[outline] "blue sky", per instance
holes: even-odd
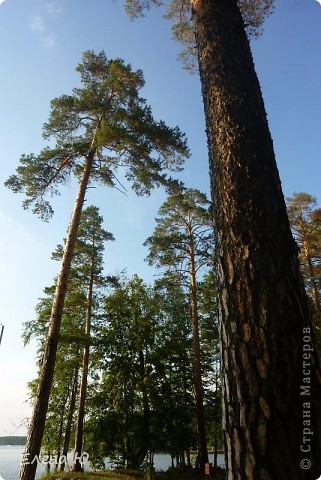
[[[187,185],[209,192],[207,152],[199,77],[187,75],[176,60],[179,48],[171,39],[170,26],[155,9],[145,18],[132,23],[124,13],[122,1],[100,0],[0,0],[0,56],[1,66],[0,87],[0,262],[2,274],[0,278],[1,306],[0,323],[6,324],[0,351],[0,377],[2,386],[0,400],[0,435],[12,434],[23,418],[30,416],[30,408],[26,402],[27,394],[26,383],[34,377],[35,344],[23,348],[21,337],[22,323],[34,317],[34,307],[44,287],[50,284],[59,266],[50,260],[50,254],[64,237],[69,220],[75,191],[74,185],[61,189],[61,196],[52,202],[56,212],[50,223],[44,223],[30,213],[22,210],[20,197],[1,186],[8,176],[14,172],[22,153],[38,152],[44,145],[41,135],[41,128],[49,113],[49,103],[52,98],[71,91],[80,82],[75,69],[84,49],[105,50],[110,57],[119,57],[144,71],[146,85],[142,93],[152,106],[155,118],[164,120],[171,126],[179,125],[187,134],[192,154],[181,177]],[[280,0],[272,17],[266,22],[264,35],[252,44],[254,59],[261,84],[285,196],[290,196],[295,191],[305,191],[321,199],[320,185],[321,171],[321,65],[320,61],[321,29],[321,7],[317,0]],[[129,274],[137,273],[148,281],[152,280],[154,271],[143,261],[147,253],[142,244],[152,232],[157,211],[164,198],[162,190],[156,191],[148,198],[137,198],[131,191],[125,196],[116,191],[98,188],[90,190],[88,201],[98,205],[105,220],[105,227],[115,235],[117,241],[106,247],[106,273],[115,273],[127,267]],[[15,434],[25,434],[25,429],[20,427]]]

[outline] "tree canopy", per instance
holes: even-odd
[[[147,239],[145,244],[150,247],[148,258],[149,263],[179,273],[184,277],[190,273],[190,256],[193,254],[195,265],[195,274],[204,266],[212,266],[214,261],[214,239],[213,224],[211,214],[210,203],[205,194],[195,189],[182,188],[169,194],[166,200],[160,208],[156,220],[156,227],[152,236]]]
[[[170,0],[166,2],[159,0],[125,0],[125,7],[128,14],[132,19],[142,16],[153,6],[160,7],[166,4],[166,12],[163,16],[172,22],[172,32],[173,38],[181,43],[184,49],[179,53],[179,57],[186,69],[193,72],[197,69],[197,53],[194,30],[192,23],[192,17],[193,1],[187,0]],[[241,11],[247,33],[250,38],[257,38],[263,33],[263,24],[267,17],[273,13],[274,7],[274,0],[239,0],[238,4]]]
[[[52,100],[49,118],[43,128],[44,139],[55,142],[54,146],[47,146],[38,154],[23,154],[16,172],[4,183],[16,193],[25,193],[23,208],[30,208],[44,220],[48,220],[54,212],[48,198],[60,194],[60,186],[69,182],[72,176],[81,177],[84,161],[89,152],[93,151],[94,157],[90,175],[90,182],[96,182],[110,187],[123,188],[117,177],[118,169],[124,168],[126,177],[131,183],[137,194],[148,194],[153,186],[166,183],[168,179],[164,173],[165,169],[180,171],[184,158],[189,155],[185,137],[180,131],[178,127],[170,128],[162,121],[156,121],[152,114],[151,108],[139,94],[140,89],[145,85],[142,70],[133,71],[132,66],[119,59],[108,59],[104,51],[97,54],[92,51],[86,51],[76,71],[80,72],[82,88],[74,88],[71,95],[63,95]]]

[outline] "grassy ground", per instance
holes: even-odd
[[[84,472],[85,473],[66,472],[47,475],[41,478],[48,480],[144,480],[148,478],[151,480],[205,480],[206,477],[202,471],[191,469],[170,469],[166,472],[156,472],[154,477],[147,477],[145,472],[129,471],[124,472],[118,471]],[[216,474],[210,478],[217,480],[224,480],[225,476],[223,471],[215,473]]]
[[[104,471],[99,472],[86,472],[82,473],[68,472],[61,472],[53,474],[45,475],[42,478],[42,480],[59,480],[57,479],[66,480],[124,480],[128,480],[143,479],[144,477],[142,473],[136,472],[126,472]]]

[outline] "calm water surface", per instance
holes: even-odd
[[[0,480],[17,480],[21,459],[24,447],[20,446],[0,446]],[[156,454],[154,459],[155,465],[156,470],[162,470],[166,471],[171,465],[171,459],[169,455],[163,454]],[[37,469],[37,477],[39,478],[44,472],[44,466],[40,464]],[[218,455],[218,464],[223,467],[223,455]],[[214,456],[210,455],[210,462],[213,462],[213,457]]]

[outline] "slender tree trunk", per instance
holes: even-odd
[[[213,467],[216,469],[218,466],[218,461],[217,463],[218,457],[218,445],[219,421],[218,416],[215,411],[214,420],[214,448]],[[221,368],[216,363],[215,380],[215,393],[217,394],[220,388],[219,385],[219,378],[218,378]],[[220,398],[221,396],[221,391],[220,393]]]
[[[200,352],[199,324],[197,302],[197,293],[196,278],[194,254],[191,246],[190,261],[190,285],[191,307],[191,312],[193,328],[194,356],[194,364],[195,388],[196,404],[198,428],[198,448],[199,462],[202,470],[206,462],[208,464],[208,456],[206,436],[205,421],[203,398],[203,392],[201,368]]]
[[[94,283],[94,250],[95,246],[93,241],[91,257],[91,267],[90,276],[87,299],[86,319],[85,326],[85,333],[86,341],[84,346],[83,355],[82,377],[80,387],[79,403],[76,428],[75,441],[75,456],[74,471],[79,472],[83,471],[83,468],[81,464],[80,458],[82,454],[83,446],[84,426],[85,408],[87,388],[88,374],[89,367],[90,345],[91,320],[92,312],[93,285]]]
[[[124,458],[124,466],[128,469],[132,467],[134,460],[134,455],[135,439],[132,434],[134,417],[134,388],[132,378],[128,381],[125,380],[122,386],[123,390],[125,413],[124,439],[124,443],[126,454]]]
[[[303,251],[303,256],[306,262],[309,275],[310,284],[313,301],[317,313],[321,314],[321,305],[318,287],[317,287],[315,271],[312,259],[309,243],[306,237],[306,232],[304,231],[304,227],[302,224],[302,239],[303,247],[304,253]]]
[[[39,385],[29,429],[27,441],[25,449],[25,457],[27,461],[21,464],[19,476],[19,480],[34,480],[38,463],[34,459],[39,456],[45,427],[46,416],[48,408],[48,404],[53,378],[61,323],[70,270],[76,239],[87,187],[95,154],[95,149],[93,145],[86,159],[86,160],[75,203],[70,223],[60,270],[57,282],[51,313],[50,323],[43,360]]]
[[[185,408],[184,423],[185,431],[186,435],[185,446],[187,465],[189,467],[191,467],[190,450],[190,439],[189,418],[188,410],[187,389],[187,372],[185,360],[184,358],[183,374],[184,372],[184,400]]]
[[[61,409],[60,418],[59,430],[58,437],[57,447],[56,454],[57,462],[55,466],[55,473],[56,471],[57,473],[60,462],[61,452],[63,433],[64,422],[65,414],[65,406],[66,402],[65,402]]]
[[[217,469],[218,463],[217,464],[218,456],[218,433],[216,425],[215,424],[214,431],[214,446],[213,461],[213,465],[214,469]]]
[[[132,463],[132,467],[136,469],[140,467],[146,456],[150,447],[150,409],[149,405],[148,394],[145,381],[146,380],[145,365],[145,358],[144,353],[141,348],[138,353],[139,359],[140,382],[142,398],[143,410],[143,416],[141,434],[140,438],[138,439],[139,443],[139,447],[137,451],[134,456]]]
[[[314,305],[317,312],[321,314],[321,307],[319,291],[317,286],[315,273],[313,263],[310,256],[309,255],[307,259],[309,274],[310,274],[311,290],[312,296],[314,301]]]
[[[69,450],[71,434],[72,429],[73,419],[75,409],[77,393],[78,389],[78,374],[79,368],[77,365],[75,372],[72,386],[70,402],[68,415],[65,433],[63,449],[63,457],[67,459],[67,457]],[[61,465],[61,471],[64,471],[65,467],[65,461]]]
[[[170,451],[172,468],[174,468],[174,463],[175,449],[174,438],[173,423],[172,419],[173,405],[172,394],[173,390],[172,385],[172,367],[170,363],[169,368],[169,403],[168,426],[169,448]]]
[[[51,465],[49,461],[46,465],[46,474],[50,474]],[[52,458],[51,457],[50,452],[48,452],[48,459]]]
[[[221,326],[223,389],[223,426],[225,433],[227,480],[269,480],[286,479],[297,480],[318,478],[321,472],[321,375],[319,361],[316,352],[307,301],[300,272],[296,249],[291,233],[262,98],[242,20],[236,0],[191,0],[197,42],[209,148],[211,183],[213,199],[218,263]]]

